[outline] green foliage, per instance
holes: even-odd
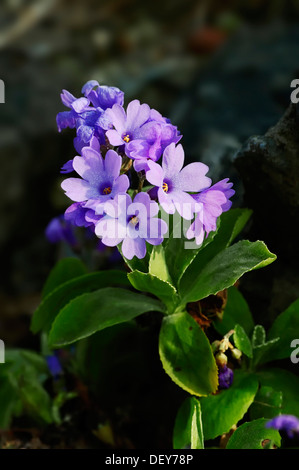
[[[202,418],[200,401],[193,397],[188,397],[181,406],[176,417],[173,435],[173,449],[204,449],[204,439],[202,425]]]
[[[273,446],[280,447],[281,442],[281,438],[278,431],[270,428],[271,429],[266,428],[267,420],[262,418],[260,419],[245,423],[236,430],[230,438],[226,447],[228,449],[254,449],[273,448]]]
[[[243,327],[238,324],[236,324],[234,328],[234,335],[233,335],[235,346],[247,356],[247,357],[252,358],[253,353],[252,352],[252,346],[250,340],[247,335]]]
[[[218,377],[217,368],[210,344],[206,336],[198,325],[189,314],[183,312],[164,317],[160,333],[159,346],[160,357],[165,370],[175,383],[185,390],[194,395],[200,396],[215,392],[218,384]]]
[[[233,425],[237,424],[243,417],[253,402],[258,388],[258,380],[253,376],[237,369],[234,374],[233,384],[229,389],[221,390],[217,394],[202,398],[200,400],[202,411],[203,430],[205,439],[209,440],[229,431]]]
[[[214,325],[217,331],[223,336],[229,331],[233,329],[236,324],[242,326],[247,335],[250,335],[254,327],[254,323],[253,318],[248,305],[246,301],[240,292],[236,287],[232,286],[227,291],[227,302],[223,316],[221,320],[218,319],[214,321]]]
[[[282,406],[283,400],[283,395],[281,391],[275,391],[272,387],[266,386],[261,386],[256,395],[254,402],[250,408],[250,415],[251,421],[262,417],[271,419],[281,413]]]

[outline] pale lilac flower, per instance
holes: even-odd
[[[104,209],[105,214],[95,226],[95,232],[98,237],[101,237],[103,243],[108,246],[115,246],[122,243],[122,252],[125,258],[131,259],[135,256],[140,259],[144,258],[146,254],[146,242],[152,245],[160,245],[163,241],[163,235],[167,232],[168,228],[166,222],[156,217],[159,210],[158,204],[150,199],[148,193],[140,192],[135,197],[133,203],[131,197],[127,194],[120,194],[116,196],[114,200],[105,204]]]
[[[126,192],[129,187],[129,178],[125,175],[120,175],[122,160],[120,156],[115,151],[111,150],[107,152],[104,160],[100,153],[89,147],[82,148],[82,157],[76,156],[73,161],[73,168],[82,178],[69,178],[63,181],[61,186],[65,191],[67,196],[75,202],[85,202],[84,206],[93,209],[100,203],[103,203],[109,199],[113,198],[116,194]]]
[[[195,238],[197,244],[199,245],[203,242],[205,234],[207,236],[211,231],[215,231],[216,229],[217,218],[224,212],[230,209],[232,202],[228,199],[233,196],[235,192],[232,188],[232,183],[228,182],[228,178],[223,180],[197,194],[191,195],[196,203],[196,208],[197,214],[194,221],[189,228],[186,234],[187,239],[191,239]]]
[[[209,168],[205,164],[198,162],[191,163],[183,168],[184,160],[184,152],[181,144],[176,146],[172,142],[165,150],[163,154],[162,166],[152,161],[148,161],[148,165],[150,170],[146,172],[146,177],[149,182],[158,188],[157,195],[160,204],[167,213],[172,214],[177,210],[182,217],[189,220],[193,217],[195,205],[194,199],[188,192],[200,191],[210,186],[211,182],[210,178],[205,176]]]

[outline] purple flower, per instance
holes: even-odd
[[[63,374],[63,370],[60,363],[58,358],[56,354],[52,354],[54,355],[50,355],[46,356],[46,361],[50,372],[54,379],[56,379],[61,375]]]
[[[106,133],[106,135],[112,145],[117,146],[127,145],[131,141],[140,137],[140,130],[150,117],[150,107],[146,104],[140,104],[139,100],[133,100],[128,104],[126,113],[122,106],[118,104],[114,104],[113,107],[105,112],[106,117],[110,122],[110,127],[114,126],[114,129],[109,129]],[[151,123],[149,127],[151,128],[154,125]]]
[[[64,215],[64,219],[79,227],[90,227],[100,220],[101,216],[100,215],[96,215],[94,211],[85,207],[84,208],[84,203],[76,202],[67,208]]]
[[[140,259],[144,258],[146,254],[146,242],[152,245],[160,245],[163,241],[163,235],[167,232],[168,228],[166,222],[156,217],[160,208],[157,203],[151,200],[147,193],[141,192],[135,196],[133,203],[131,197],[127,194],[118,194],[115,199],[105,204],[104,209],[105,214],[101,220],[96,224],[95,231],[96,235],[102,238],[102,242],[108,246],[115,246],[122,242],[122,253],[127,259],[131,259],[135,256]]]
[[[281,414],[272,419],[266,423],[266,427],[269,428],[273,428],[277,430],[285,432],[288,437],[290,438],[294,438],[295,436],[299,436],[299,419],[293,415]]]
[[[61,186],[65,191],[67,196],[75,202],[87,202],[84,206],[92,209],[96,208],[98,204],[103,203],[109,199],[113,198],[117,194],[121,192],[126,192],[129,187],[129,178],[125,175],[120,175],[122,160],[120,156],[115,151],[111,150],[107,152],[104,160],[99,152],[89,147],[82,148],[82,157],[76,156],[73,161],[74,170],[83,178],[69,178],[63,181]]]
[[[73,164],[73,159],[67,161],[62,167],[59,173],[66,174],[70,173],[74,171]],[[88,146],[92,148],[98,152],[100,152],[100,143],[98,139],[94,136],[93,136],[90,141]],[[79,150],[77,151],[81,154],[84,147],[84,145],[82,148],[81,143],[78,148]],[[75,138],[74,141],[75,142],[77,138]],[[75,146],[76,148],[76,143]]]
[[[232,385],[233,379],[233,371],[225,365],[223,367],[219,367],[218,374],[219,385],[218,388],[221,389],[227,389]]]
[[[83,86],[82,91],[86,98],[90,100],[94,107],[99,108],[103,110],[110,108],[115,104],[123,105],[124,101],[124,94],[121,90],[116,87],[100,86],[96,80],[90,80]]]
[[[66,242],[72,246],[76,245],[76,239],[74,234],[72,225],[69,221],[65,221],[63,214],[52,219],[46,227],[45,234],[50,243],[57,243],[62,241]]]
[[[183,168],[184,160],[184,152],[181,144],[176,146],[172,142],[165,150],[163,154],[162,167],[156,163],[148,160],[150,170],[146,172],[146,177],[149,182],[158,188],[157,195],[160,203],[165,212],[172,214],[177,210],[182,217],[189,220],[193,217],[195,204],[192,196],[187,191],[193,192],[202,190],[210,186],[211,182],[210,178],[205,176],[209,168],[205,164],[198,162],[191,163]]]
[[[232,202],[228,199],[236,193],[232,188],[232,183],[228,182],[228,178],[223,180],[197,194],[191,195],[197,204],[198,212],[194,221],[189,228],[185,236],[189,239],[195,238],[196,244],[200,245],[204,239],[204,235],[216,230],[216,226],[217,218],[224,212],[230,209]]]

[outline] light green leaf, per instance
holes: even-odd
[[[185,312],[183,312],[164,317],[160,333],[159,344],[160,359],[165,370],[175,383],[188,392],[198,396],[207,395],[216,391],[218,384],[218,371],[209,341],[202,330],[191,316]]]
[[[280,435],[278,431],[270,428],[266,428],[266,424],[269,420],[261,418],[257,420],[245,423],[236,430],[231,437],[228,442],[226,449],[263,449],[266,445],[267,441],[271,441],[272,446],[274,445],[280,448],[281,440]]]
[[[173,449],[204,449],[204,439],[202,427],[201,414],[201,408],[199,400],[193,397],[188,397],[183,403],[178,412],[175,423],[173,437]]]
[[[259,364],[263,364],[272,360],[272,352],[276,345],[279,341],[279,338],[274,338],[270,340],[266,340],[266,334],[264,328],[260,325],[256,325],[254,329],[252,337],[253,353],[253,357],[252,366],[255,367]]]
[[[247,357],[252,358],[252,348],[250,340],[247,335],[243,327],[238,324],[234,326],[234,333],[233,335],[235,346],[247,356]]]
[[[255,377],[239,370],[235,370],[233,382],[230,388],[219,391],[217,394],[200,399],[202,411],[203,432],[206,440],[213,439],[221,434],[229,432],[232,426],[238,423],[243,417],[253,402],[258,388],[258,381]]]
[[[153,311],[164,312],[164,307],[158,300],[120,288],[107,287],[88,294],[84,294],[74,299],[64,307],[56,318],[52,326],[49,337],[49,346],[57,348],[74,342],[91,335],[110,326],[128,321],[145,312]]]
[[[167,307],[169,314],[173,312],[178,302],[178,298],[176,290],[169,282],[161,280],[152,274],[147,273],[143,273],[139,271],[134,271],[128,274],[128,278],[133,287],[138,290],[142,292],[147,292],[152,294],[159,298]]]
[[[172,281],[168,271],[168,268],[166,263],[164,247],[161,245],[157,245],[159,246],[153,246],[153,248],[150,256],[149,265],[149,274],[151,274],[159,279],[168,283],[172,284]]]

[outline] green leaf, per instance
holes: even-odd
[[[252,211],[245,209],[241,209],[232,209],[224,213],[218,218],[217,225],[218,229],[217,232],[213,238],[212,242],[200,249],[198,253],[186,269],[179,283],[179,291],[183,293],[187,287],[188,289],[189,280],[196,278],[199,272],[220,252],[229,246],[245,225],[251,215]]]
[[[153,275],[148,273],[143,273],[139,271],[134,271],[128,274],[128,278],[133,287],[138,290],[142,292],[147,292],[152,294],[159,298],[167,307],[170,314],[173,312],[178,302],[178,298],[175,287],[168,282],[164,281]]]
[[[272,387],[265,386],[261,386],[257,394],[253,403],[250,408],[250,416],[251,420],[261,418],[265,418],[270,419],[280,414],[282,406],[283,396],[282,392],[274,390]]]
[[[164,247],[161,245],[157,245],[159,246],[153,246],[153,248],[150,256],[149,265],[149,274],[151,274],[159,279],[168,283],[172,284],[172,281],[168,271],[168,268],[166,263]]]
[[[298,398],[299,382],[299,377],[286,370],[281,369],[277,368],[270,368],[259,371],[255,374],[262,386],[270,387],[277,392],[281,392],[283,399],[282,398],[281,413],[284,414],[291,414],[299,417],[299,403]]]
[[[250,340],[247,335],[243,327],[238,324],[236,324],[234,328],[234,333],[233,335],[235,346],[247,356],[247,357],[252,358],[252,348]]]
[[[149,261],[150,259],[150,254],[153,246],[147,243],[147,248],[146,255],[143,259],[139,259],[135,256],[130,260],[124,257],[124,256],[121,249],[121,245],[122,244],[118,245],[118,249],[125,262],[127,265],[132,271],[137,270],[146,273],[148,272]]]
[[[241,420],[254,400],[258,387],[258,380],[252,375],[247,374],[237,369],[234,373],[233,383],[229,389],[222,390],[218,393],[201,399],[203,430],[204,435],[206,440],[213,439],[221,434],[229,432],[232,426]]]
[[[1,402],[0,411],[0,427],[3,431],[3,429],[9,429],[13,418],[17,414],[17,410],[21,405],[21,403],[17,392],[11,383],[7,376],[0,376],[0,404]]]
[[[207,395],[216,391],[218,384],[218,371],[209,341],[202,330],[191,316],[187,312],[183,312],[164,317],[160,331],[159,346],[160,357],[165,370],[175,383],[188,392],[198,396]]]
[[[228,442],[226,449],[263,449],[267,445],[267,441],[271,441],[272,445],[274,444],[275,446],[280,447],[281,441],[280,435],[278,431],[270,428],[266,428],[266,424],[268,420],[262,418],[257,420],[245,423],[236,430],[231,437]]]
[[[260,325],[256,325],[254,329],[252,337],[253,353],[253,357],[252,366],[255,367],[259,364],[262,364],[272,360],[272,352],[276,345],[279,341],[279,338],[275,338],[270,340],[266,340],[266,334],[264,328]]]
[[[218,320],[214,321],[214,325],[217,331],[223,336],[229,331],[233,329],[236,323],[242,326],[245,331],[248,335],[251,334],[254,324],[253,318],[247,303],[239,290],[235,286],[231,286],[227,291],[227,303],[224,311],[222,320]]]
[[[201,416],[201,408],[199,400],[198,400],[193,397],[188,397],[183,403],[178,412],[175,423],[173,437],[173,449],[204,449],[204,441]]]
[[[87,270],[85,266],[80,259],[76,258],[65,258],[60,260],[51,271],[44,285],[42,292],[42,297],[44,298],[55,289],[62,284],[72,279],[80,276],[86,274]]]
[[[48,331],[51,327],[52,323],[59,312],[70,300],[84,293],[88,293],[103,287],[114,285],[121,285],[128,286],[130,285],[125,272],[114,270],[109,270],[105,271],[101,271],[77,277],[61,285],[45,297],[33,315],[31,327],[32,332],[35,333],[43,329]]]
[[[178,286],[180,280],[186,270],[193,260],[203,248],[207,246],[212,241],[216,234],[218,227],[215,232],[211,232],[201,245],[194,248],[187,248],[191,242],[181,235],[180,237],[176,238],[172,234],[168,240],[165,246],[165,254],[170,274],[175,286]],[[220,219],[218,219],[218,226],[220,225]]]
[[[268,332],[268,337],[270,340],[279,337],[279,340],[274,346],[271,350],[271,357],[268,358],[272,360],[287,358],[290,357],[291,353],[293,349],[291,346],[292,339],[299,338],[299,299],[298,299],[290,305],[286,310],[277,317]]]
[[[119,288],[107,287],[88,294],[84,294],[74,299],[64,307],[56,318],[52,326],[49,337],[49,345],[52,347],[60,347],[72,343],[113,325],[128,321],[145,312],[153,311],[164,312],[164,306],[158,301],[149,297]]]
[[[181,293],[183,297],[183,304],[190,302],[199,300],[206,297],[211,294],[215,294],[220,291],[231,286],[245,273],[265,266],[271,263],[276,259],[276,255],[270,253],[265,244],[261,241],[251,242],[244,240],[237,243],[219,253],[204,266],[196,275],[190,276],[189,270],[186,271],[181,283]]]

